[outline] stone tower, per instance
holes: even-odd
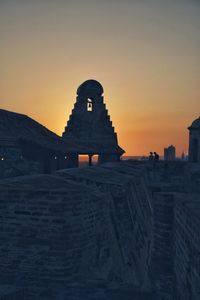
[[[193,122],[189,128],[188,126],[189,132],[189,161],[194,162],[199,162],[200,164],[200,117],[193,121]]]
[[[72,161],[73,159],[71,166],[77,166],[78,162],[78,155],[89,155],[89,165],[92,165],[92,155],[98,155],[98,162],[101,163],[115,161],[119,161],[121,156],[125,151],[119,147],[117,137],[105,104],[104,105],[103,88],[101,84],[94,80],[89,80],[78,86],[76,102],[75,104],[62,137],[67,141],[75,142],[84,147],[88,151],[76,152],[76,158],[73,154]]]

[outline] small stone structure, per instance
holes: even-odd
[[[200,162],[200,117],[193,121],[193,122],[189,128],[188,126],[189,132],[189,161],[194,162]]]
[[[88,148],[87,153],[83,148],[82,152],[77,150],[77,155],[71,154],[71,166],[74,167],[78,166],[78,155],[89,155],[89,165],[92,165],[92,155],[98,155],[98,162],[101,163],[115,161],[119,161],[121,156],[125,151],[119,147],[116,134],[104,102],[103,93],[103,88],[100,83],[94,80],[89,80],[80,85],[77,91],[77,96],[76,101],[63,135],[64,140],[70,142],[78,143]]]

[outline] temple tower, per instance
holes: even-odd
[[[89,80],[78,86],[76,102],[63,133],[63,138],[67,141],[76,143],[80,146],[83,146],[85,150],[77,152],[77,155],[89,155],[89,165],[92,165],[92,155],[98,155],[98,162],[101,163],[115,161],[119,161],[121,156],[125,151],[119,147],[117,137],[105,104],[104,105],[103,88],[101,84],[94,80]],[[78,158],[73,156],[73,160]],[[77,163],[75,161],[72,165]]]
[[[193,121],[193,122],[189,128],[188,126],[189,132],[189,161],[194,162],[199,162],[200,164],[200,117]]]

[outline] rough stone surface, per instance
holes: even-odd
[[[199,238],[200,202],[200,168],[199,164],[184,162],[153,162],[126,161],[118,163],[109,163],[96,167],[77,168],[57,171],[52,175],[21,176],[14,178],[0,181],[0,279],[1,285],[13,285],[26,290],[26,299],[49,300],[57,299],[68,300],[89,300],[97,299],[101,300],[135,299],[160,300],[169,299],[184,300],[199,299],[199,280],[200,276],[199,259],[200,242]]]

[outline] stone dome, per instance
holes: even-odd
[[[88,97],[93,96],[100,96],[102,95],[104,91],[102,86],[98,81],[94,80],[90,79],[92,80],[88,80],[81,84],[77,90],[77,95],[87,95]]]
[[[192,122],[191,127],[190,125],[189,129],[200,129],[200,117],[198,118]]]

